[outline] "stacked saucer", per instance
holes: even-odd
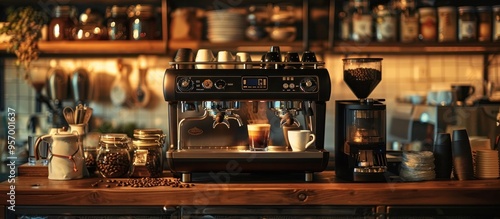
[[[240,13],[234,11],[228,10],[216,10],[207,12],[207,19],[208,33],[207,37],[210,42],[221,43],[239,41],[245,39],[245,34],[246,24],[245,17]]]
[[[494,150],[477,150],[476,152],[475,159],[476,163],[475,168],[475,177],[481,179],[494,179],[499,178],[500,173],[499,168],[499,155],[498,151]]]
[[[401,165],[400,176],[403,181],[417,181],[432,180],[436,177],[434,168],[435,170],[434,157],[433,152],[429,151],[403,151],[403,159]]]

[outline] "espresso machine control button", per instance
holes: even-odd
[[[194,82],[189,78],[180,78],[177,83],[178,90],[179,89],[181,92],[185,92],[190,91],[194,89]]]
[[[207,80],[204,80],[202,84],[203,88],[207,89],[211,89],[213,86],[213,82],[209,79],[205,79]]]
[[[283,86],[284,89],[288,89],[289,87],[288,83],[284,83]]]
[[[317,85],[318,85],[315,79],[311,78],[305,78],[301,80],[300,85],[299,85],[301,90],[304,92],[313,92],[317,91]]]
[[[226,82],[223,80],[219,80],[215,82],[215,88],[220,89],[224,89],[226,85]]]

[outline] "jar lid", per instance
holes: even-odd
[[[345,62],[357,62],[364,63],[375,62],[379,62],[383,60],[383,58],[344,58],[346,59],[341,59]]]
[[[442,7],[438,7],[437,10],[440,12],[454,12],[456,11],[456,7],[452,6],[440,6]]]
[[[461,12],[474,12],[475,10],[476,9],[472,6],[461,6],[457,8],[459,9],[458,10]]]
[[[431,7],[424,7],[417,9],[420,11],[418,12],[425,13],[432,13],[430,12],[434,13],[436,10],[435,8]]]
[[[129,141],[129,139],[126,134],[118,133],[108,133],[110,134],[105,134],[101,135],[100,140],[101,142],[106,143],[112,143],[110,144],[119,143],[124,143]]]
[[[72,6],[64,5],[59,5],[55,6],[52,13],[53,17],[60,17],[64,14],[65,15],[67,15],[71,17],[75,17],[77,12],[76,8]]]
[[[152,138],[157,139],[163,136],[163,131],[160,129],[156,129],[153,128],[149,129],[135,129],[134,132],[134,138],[141,139],[150,139]]]

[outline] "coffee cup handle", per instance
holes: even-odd
[[[471,86],[469,91],[469,95],[473,95],[475,92],[475,87],[473,86]]]
[[[312,145],[315,141],[316,137],[315,134],[311,133],[310,136],[310,138],[311,140],[307,142],[306,146],[305,147],[306,149]]]
[[[44,135],[37,138],[35,142],[35,160],[39,160],[40,158],[39,146],[41,142],[46,140],[44,139],[51,138],[51,137],[50,133],[49,135]]]

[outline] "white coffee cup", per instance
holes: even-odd
[[[239,52],[237,53],[236,54],[236,62],[251,62],[251,57],[249,53],[245,52]],[[250,64],[239,64],[235,66],[237,67],[235,68],[240,69],[251,69],[252,67],[252,65]]]
[[[217,57],[217,62],[234,62],[234,58],[231,52],[229,51],[219,51]],[[217,67],[219,69],[234,69],[234,64],[218,64]]]
[[[288,139],[293,151],[304,151],[315,142],[316,137],[315,136],[310,130],[289,130],[288,133]]]
[[[199,49],[197,52],[195,59],[195,62],[214,62],[216,59],[213,53],[210,49]],[[215,65],[211,64],[196,64],[195,67],[197,69],[215,69]]]

